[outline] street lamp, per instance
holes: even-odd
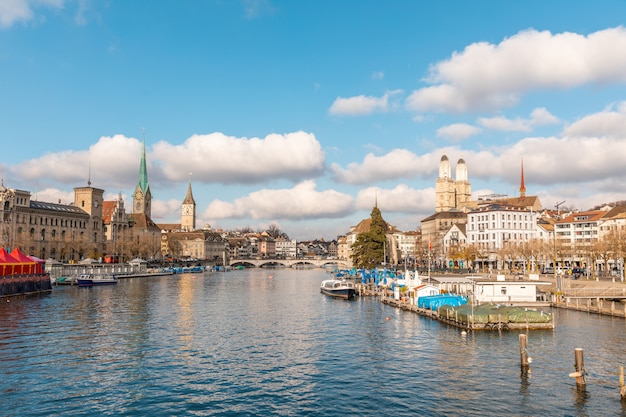
[[[558,292],[562,292],[562,276],[559,274],[557,274],[556,255],[557,255],[556,246],[556,221],[555,223],[553,233],[554,256],[554,275],[556,283],[556,288]],[[559,207],[566,201],[561,201],[555,205],[557,211],[557,215],[560,221],[560,212]]]

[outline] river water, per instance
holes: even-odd
[[[0,416],[214,416],[298,415],[315,416],[357,415],[362,416],[626,416],[626,406],[619,398],[618,366],[626,364],[626,320],[557,309],[555,330],[529,332],[528,348],[533,361],[528,374],[520,372],[519,332],[477,332],[464,337],[459,329],[383,304],[373,297],[347,301],[330,298],[319,293],[319,283],[330,276],[322,270],[255,269],[238,271],[122,280],[115,286],[90,288],[56,286],[51,294],[0,300]],[[584,348],[587,385],[581,391],[567,374],[574,371],[574,348]]]

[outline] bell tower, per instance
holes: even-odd
[[[191,184],[191,179],[189,178],[188,186],[186,195],[184,200],[182,204],[181,217],[181,229],[184,231],[194,231],[196,228],[196,204],[193,196]]]

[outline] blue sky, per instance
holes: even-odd
[[[38,201],[73,202],[73,188],[88,183],[105,190],[107,200],[122,194],[129,209],[136,183],[144,128],[155,222],[180,222],[180,205],[191,177],[200,227],[262,229],[275,222],[294,239],[336,238],[369,214],[376,200],[386,220],[402,230],[417,230],[421,220],[435,211],[434,187],[441,155],[466,161],[474,197],[490,193],[518,195],[522,157],[528,195],[538,195],[545,208],[566,200],[564,206],[584,210],[599,204],[625,199],[626,111],[626,2],[376,1],[274,1],[4,0],[0,1],[0,174],[6,187],[29,190]]]

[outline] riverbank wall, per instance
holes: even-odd
[[[13,275],[0,277],[0,297],[8,297],[18,295],[38,294],[39,293],[52,291],[51,279],[49,274],[30,274],[28,275]]]

